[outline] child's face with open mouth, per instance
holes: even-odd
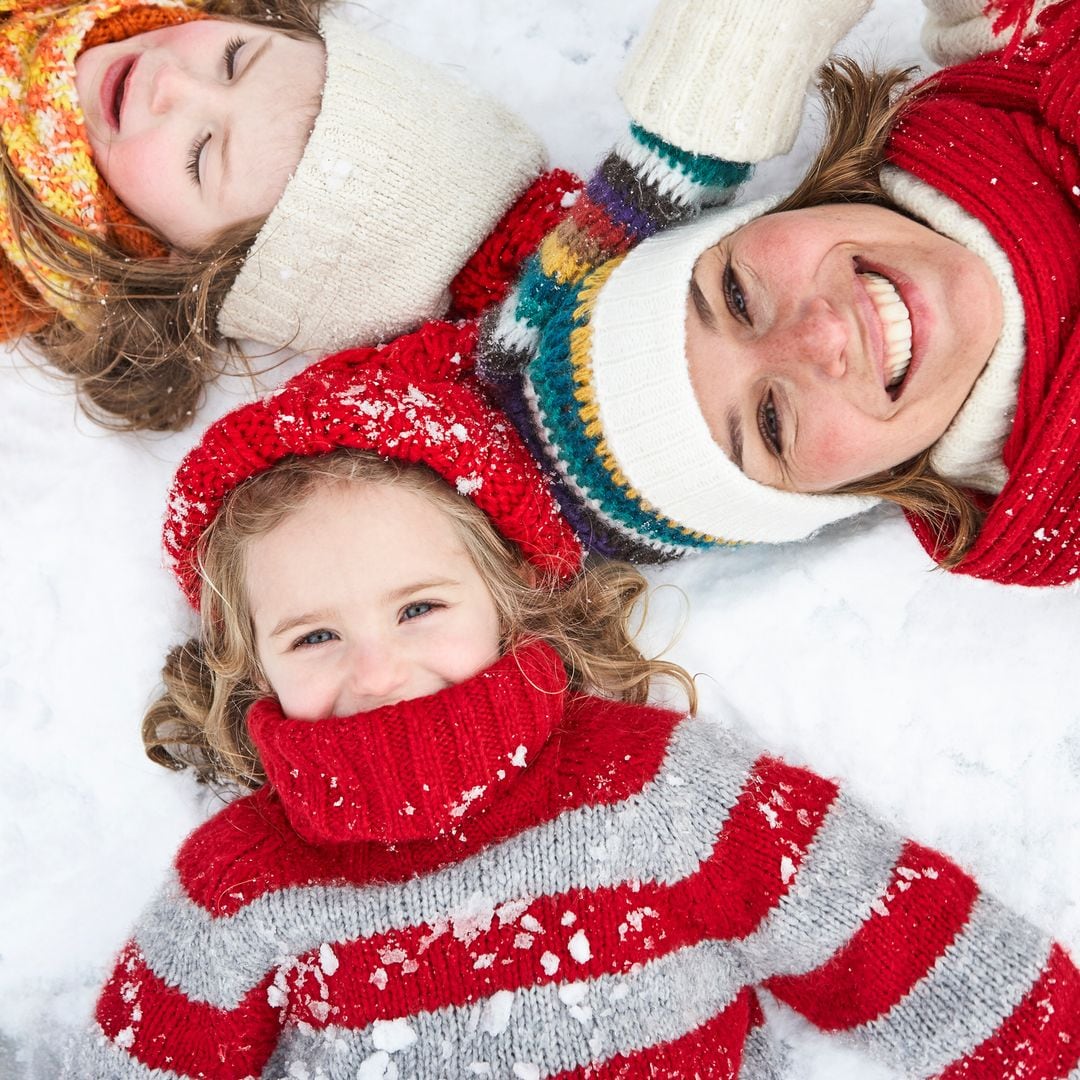
[[[204,18],[87,49],[76,60],[76,86],[94,161],[106,183],[137,218],[157,229],[176,248],[196,250],[235,225],[264,218],[277,202],[302,155],[319,105],[325,74],[325,52],[322,44],[244,23]]]
[[[247,549],[245,585],[260,666],[286,717],[314,720],[366,711],[431,694],[466,680],[493,663],[500,651],[500,620],[494,600],[466,550],[451,518],[431,499],[398,485],[344,482],[319,487],[306,502],[271,531],[251,541]]]
[[[994,348],[1002,327],[1001,293],[985,261],[959,244],[894,211],[871,205],[829,205],[759,217],[702,254],[695,266],[686,322],[687,357],[694,393],[714,439],[750,478],[769,486],[803,492],[823,492],[900,464],[935,443],[958,412]]]

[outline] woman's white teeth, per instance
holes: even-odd
[[[907,371],[912,357],[912,329],[910,315],[907,308],[893,284],[884,276],[868,271],[860,271],[864,286],[874,305],[882,324],[884,343],[884,365],[887,390],[899,385]]]

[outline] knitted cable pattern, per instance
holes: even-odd
[[[563,674],[547,647],[538,643],[447,692],[334,723],[333,738],[261,710],[251,728],[273,783],[230,805],[185,841],[166,886],[142,917],[101,994],[95,1020],[65,1075],[136,1080],[191,1078],[410,1076],[604,1080],[687,1076],[756,1080],[780,1075],[755,991],[762,986],[828,1032],[837,1032],[905,1077],[1074,1079],[1080,1062],[1080,974],[1062,948],[989,897],[953,861],[886,828],[830,781],[765,754],[715,722],[563,692]]]
[[[41,206],[81,229],[101,237],[118,225],[121,245],[137,254],[161,254],[164,250],[154,241],[147,247],[144,230],[134,228],[135,222],[107,188],[94,165],[75,85],[75,60],[85,48],[202,16],[183,0],[96,0],[74,5],[58,5],[48,0],[0,0],[0,129],[4,152]],[[20,235],[10,219],[6,200],[0,200],[0,249],[26,285],[64,317],[77,323],[85,316],[86,288],[43,260],[31,237]],[[10,288],[0,302],[0,338],[27,329],[19,289]],[[5,267],[4,279],[14,281]]]

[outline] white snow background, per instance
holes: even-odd
[[[653,574],[663,585],[652,606],[646,636],[657,647],[682,629],[671,654],[702,677],[705,706],[755,728],[779,753],[844,780],[851,790],[910,834],[952,854],[990,890],[1052,932],[1080,956],[1080,595],[1075,587],[1052,590],[1009,588],[935,572],[898,514],[886,510],[798,546],[720,551]],[[5,717],[0,769],[0,1078],[53,1077],[52,1053],[87,1016],[113,957],[183,835],[216,807],[214,795],[146,761],[138,729],[167,647],[191,631],[191,619],[160,559],[158,541],[164,492],[173,468],[206,424],[253,390],[239,377],[213,388],[190,431],[165,437],[108,434],[77,413],[67,386],[5,350],[0,365],[0,627],[0,709]],[[468,76],[523,112],[549,142],[552,162],[586,173],[625,122],[613,86],[623,57],[651,11],[651,0],[456,0],[373,0],[357,16],[386,38]],[[792,1078],[875,1080],[891,1074],[773,1007],[774,1035],[792,1043]],[[844,45],[861,58],[907,63],[925,61],[917,40],[923,12],[917,0],[881,0]],[[790,159],[760,172],[750,192],[791,185],[810,154],[805,136]]]

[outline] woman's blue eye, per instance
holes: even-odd
[[[297,647],[310,646],[322,644],[335,639],[336,635],[332,631],[321,629],[302,636],[295,644]]]
[[[764,398],[759,409],[758,418],[759,430],[763,439],[775,455],[780,456],[782,452],[781,447],[781,431],[779,417],[771,391]]]
[[[225,71],[230,81],[234,76],[236,55],[245,43],[244,39],[238,37],[234,37],[227,42],[224,52]]]
[[[422,616],[427,614],[434,609],[435,605],[429,602],[417,602],[409,605],[404,608],[401,613],[401,617],[402,621],[408,621]]]
[[[726,303],[733,317],[743,322],[749,322],[749,314],[745,296],[735,275],[730,259],[725,265],[723,276],[723,289]]]

